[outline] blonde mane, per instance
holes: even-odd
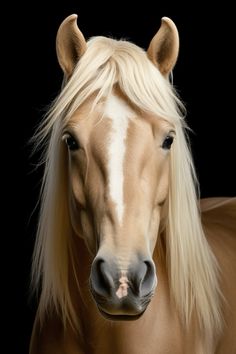
[[[218,272],[216,261],[205,238],[201,223],[196,192],[197,181],[191,156],[186,139],[184,130],[186,126],[183,116],[184,108],[170,84],[160,73],[147,57],[146,52],[133,44],[125,41],[118,41],[102,37],[94,37],[87,42],[88,48],[76,66],[72,75],[53,104],[35,136],[36,145],[46,145],[45,164],[45,171],[43,181],[40,217],[36,242],[33,259],[33,283],[36,289],[41,283],[41,295],[39,309],[39,313],[42,319],[47,310],[54,308],[62,315],[65,324],[67,318],[76,324],[76,316],[71,299],[69,287],[69,263],[73,256],[71,250],[72,229],[69,214],[67,190],[67,180],[66,157],[62,148],[61,137],[63,126],[67,123],[71,116],[93,93],[96,97],[91,111],[100,99],[108,96],[116,84],[126,97],[138,108],[164,118],[173,123],[176,130],[176,139],[171,154],[171,163],[168,211],[165,225],[166,243],[166,263],[169,275],[171,293],[181,316],[187,327],[190,322],[193,311],[196,315],[200,327],[207,336],[212,336],[221,327],[220,302],[220,293],[217,276]]]

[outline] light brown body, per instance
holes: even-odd
[[[132,322],[113,322],[103,319],[90,295],[88,284],[91,260],[85,245],[81,240],[78,244],[78,256],[83,266],[83,278],[80,274],[80,280],[82,299],[79,293],[74,293],[74,300],[78,309],[78,319],[81,325],[81,334],[75,332],[69,327],[64,331],[61,320],[55,313],[52,318],[48,318],[40,331],[37,318],[31,343],[31,354],[49,354],[53,353],[62,354],[149,354],[192,354],[194,341],[200,341],[195,336],[194,328],[189,328],[189,333],[184,333],[173,305],[170,300],[169,287],[165,268],[158,261],[155,250],[154,259],[157,267],[159,282],[154,297],[143,316],[139,320]],[[236,330],[236,281],[236,199],[216,198],[202,199],[201,203],[203,224],[209,241],[219,262],[221,273],[222,292],[225,298],[223,310],[225,324],[221,335],[215,339],[215,345],[214,354],[234,354],[236,350],[236,340],[235,336]]]

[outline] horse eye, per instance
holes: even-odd
[[[67,133],[63,137],[63,139],[66,143],[70,151],[74,151],[78,149],[79,149],[79,145],[76,140],[72,135]]]
[[[168,150],[170,149],[174,139],[173,136],[168,135],[164,140],[162,146],[163,149]]]

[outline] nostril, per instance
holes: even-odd
[[[111,288],[113,284],[113,280],[109,272],[109,269],[105,261],[100,261],[98,264],[97,271],[98,275],[100,278],[100,284],[105,288]]]
[[[147,260],[139,263],[138,267],[135,270],[132,277],[132,285],[134,293],[135,293],[140,296],[144,296],[150,293],[153,289],[155,281],[155,267],[152,261]]]
[[[93,290],[94,291],[98,294],[102,296],[105,296],[110,295],[112,287],[114,287],[114,283],[111,275],[109,270],[109,266],[105,260],[101,258],[96,258],[98,259],[95,259],[92,265],[91,274],[90,279]]]
[[[140,288],[141,294],[141,296],[144,296],[149,293],[153,289],[155,280],[155,269],[154,265],[152,261],[144,261],[144,263],[146,267],[146,272],[141,282]]]

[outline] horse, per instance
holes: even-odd
[[[40,214],[32,264],[32,280],[34,288],[41,293],[31,337],[30,354],[211,354],[232,354],[236,352],[236,197],[199,199],[197,178],[188,141],[185,109],[170,80],[179,53],[179,37],[177,27],[171,19],[163,17],[159,28],[146,51],[131,42],[98,36],[86,41],[77,24],[77,15],[71,15],[64,20],[58,30],[56,40],[57,59],[64,74],[62,89],[34,136],[36,147],[43,147],[44,173],[42,182]]]

